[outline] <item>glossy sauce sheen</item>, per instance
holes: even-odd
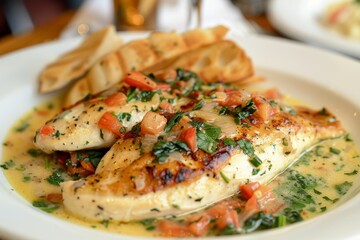
[[[328,210],[338,202],[341,197],[345,194],[354,183],[358,175],[360,158],[353,142],[346,138],[333,139],[321,143],[302,155],[298,162],[283,174],[279,176],[269,184],[277,195],[284,197],[284,201],[288,204],[296,204],[291,200],[297,197],[293,193],[295,187],[299,185],[299,178],[306,183],[306,190],[312,200],[306,204],[301,213],[304,219],[308,219]],[[46,121],[55,114],[60,111],[60,97],[49,102],[42,104],[23,116],[19,121],[15,123],[9,134],[3,144],[3,156],[1,165],[7,178],[14,189],[31,203],[51,193],[60,193],[60,187],[48,183],[47,178],[52,174],[56,167],[49,159],[47,155],[43,154],[29,153],[29,149],[35,149],[32,141],[36,130]],[[132,235],[151,236],[157,235],[157,231],[146,231],[142,224],[138,223],[102,223],[86,222],[67,214],[61,206],[51,214],[51,215],[92,228],[100,229],[113,232]],[[299,176],[305,176],[305,180]]]

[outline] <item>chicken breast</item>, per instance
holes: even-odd
[[[94,149],[107,148],[113,145],[119,137],[110,131],[103,129],[99,126],[99,122],[105,113],[110,113],[118,118],[125,131],[129,131],[135,125],[140,122],[146,113],[152,109],[157,109],[160,103],[160,98],[173,99],[169,94],[158,91],[142,91],[131,88],[125,84],[120,84],[88,99],[83,100],[73,106],[68,108],[48,121],[36,133],[34,139],[34,143],[36,147],[47,153],[51,153],[57,151],[75,151],[85,149]],[[124,95],[124,104],[110,104],[106,102],[113,96],[120,93]],[[174,107],[185,104],[188,99],[174,99],[173,104]]]
[[[341,136],[344,132],[337,120],[326,110],[316,111],[305,108],[288,108],[280,105],[280,111],[273,111],[270,117],[263,118],[263,105],[257,105],[255,111],[246,111],[249,104],[242,107],[241,115],[234,116],[232,107],[222,107],[210,100],[200,109],[194,108],[186,112],[182,118],[186,117],[191,124],[187,129],[196,128],[196,149],[191,149],[190,137],[183,138],[183,129],[177,125],[187,126],[179,121],[171,130],[158,135],[154,145],[148,152],[141,147],[146,136],[138,135],[119,140],[104,157],[95,174],[84,179],[62,183],[63,202],[66,209],[73,214],[89,220],[98,221],[109,220],[125,222],[144,219],[186,214],[203,208],[237,193],[240,185],[255,181],[266,184],[297,160],[302,153],[322,140]],[[214,114],[222,120],[217,122]],[[270,103],[268,98],[263,104]]]

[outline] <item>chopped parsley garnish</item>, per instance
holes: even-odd
[[[257,168],[253,168],[252,171],[252,175],[257,175],[259,173],[260,169]]]
[[[54,133],[53,132],[53,136],[59,138],[60,136],[61,135],[62,135],[59,130],[55,130],[57,131]]]
[[[141,123],[137,123],[139,124],[134,125],[130,131],[132,134],[139,135],[140,134],[141,126],[140,128]]]
[[[346,182],[340,183],[342,184],[335,185],[335,189],[338,194],[341,195],[345,195],[349,190],[352,186],[352,182],[344,181]]]
[[[101,222],[104,227],[107,228],[108,228],[110,221],[106,219],[107,220],[104,220]]]
[[[138,92],[136,98],[140,100],[142,102],[146,102],[151,101],[153,97],[156,93],[161,93],[158,91],[139,91],[139,94]]]
[[[170,154],[171,153],[176,151],[181,152],[186,151],[190,151],[190,150],[186,143],[181,141],[175,141],[169,142],[162,140],[161,140],[156,143],[155,144],[152,151],[153,151],[153,153],[156,157],[155,161],[161,163],[166,162]]]
[[[331,148],[330,146],[329,151],[334,154],[338,155],[342,152],[340,150],[332,147]]]
[[[224,139],[223,143],[228,146],[232,146],[235,147],[236,145],[236,143],[233,139],[227,138],[225,139]]]
[[[230,181],[230,179],[222,172],[220,172],[220,174],[223,180],[227,183],[231,182]]]
[[[28,149],[27,153],[31,156],[33,157],[37,157],[41,155],[42,153],[42,151],[38,149],[35,149],[31,148],[33,149]]]
[[[347,134],[344,136],[345,141],[350,142],[352,142],[353,141],[350,136],[351,135]]]
[[[197,147],[208,153],[214,153],[216,150],[217,145],[217,141],[202,131],[201,130],[197,130],[196,135]]]
[[[122,112],[124,113],[120,113],[116,115],[115,115],[119,122],[128,121],[130,121],[131,117],[131,114],[130,113]]]
[[[253,166],[258,167],[262,164],[262,160],[256,155],[255,154],[250,158],[249,162],[250,160],[250,162]]]
[[[60,208],[60,206],[56,204],[50,203],[46,201],[42,200],[37,200],[33,202],[32,205],[37,208],[42,209],[40,210],[44,211],[48,213],[51,213]]]
[[[234,107],[236,108],[224,107],[220,108],[219,114],[222,115],[230,115],[234,117],[234,120],[236,124],[240,124],[242,120],[249,117],[254,114],[257,110],[253,100],[251,98],[244,107],[240,106]]]
[[[127,93],[127,97],[126,101],[127,103],[134,99],[135,99],[136,95],[136,92],[137,88],[130,88]]]
[[[150,231],[155,230],[155,224],[154,226],[155,220],[156,219],[143,219],[145,220],[141,220],[140,223],[144,226],[147,231]]]
[[[241,150],[243,150],[243,151],[246,155],[250,156],[254,154],[254,150],[253,146],[251,142],[245,139],[241,139],[237,141],[238,144]]]
[[[23,182],[29,182],[31,179],[31,177],[27,175],[28,176],[23,176]]]
[[[220,128],[214,125],[206,123],[198,122],[191,122],[191,126],[192,125],[197,129],[196,131],[197,147],[208,153],[214,153],[216,150],[217,145],[218,141],[216,140],[220,137],[221,130]]]
[[[335,203],[339,200],[338,198],[332,199],[327,196],[324,196],[323,199],[330,202]]]
[[[4,169],[4,170],[8,170],[10,168],[15,166],[15,162],[13,160],[9,160],[5,162],[3,163],[5,164],[1,164],[0,167]]]
[[[350,176],[358,174],[358,171],[356,170],[352,170],[354,171],[347,173],[343,173],[346,175]]]
[[[164,129],[165,132],[169,132],[177,123],[179,123],[184,114],[183,112],[179,112],[177,113],[171,118],[167,124]]]
[[[30,124],[26,122],[22,122],[20,125],[15,128],[15,131],[18,132],[22,132],[26,130],[30,125]]]
[[[202,108],[205,104],[207,102],[203,101],[200,101],[198,104],[193,107],[192,111],[198,110]]]
[[[59,186],[61,182],[64,182],[64,177],[63,179],[61,172],[62,174],[62,171],[58,169],[54,171],[47,179],[47,180],[50,184]]]

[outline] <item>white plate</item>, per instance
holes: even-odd
[[[341,0],[296,0],[298,1],[290,0],[271,0],[268,9],[269,18],[272,24],[280,31],[286,35],[295,39],[311,43],[344,53],[357,58],[360,58],[360,41],[352,40],[333,32],[321,25],[319,19],[329,4]]]
[[[360,97],[359,90],[360,62],[318,49],[279,39],[253,36],[248,38],[243,38],[232,36],[247,52],[251,56],[259,74],[268,77],[268,85],[277,85],[280,90],[303,100],[317,107],[327,106],[338,115],[357,142],[360,142],[360,123],[358,114],[360,113]],[[37,77],[39,72],[44,66],[63,52],[72,48],[78,43],[80,39],[73,39],[38,46],[17,52],[4,57],[0,58],[0,79],[1,83],[0,94],[0,139],[3,140],[11,125],[26,111],[49,96],[39,96],[37,92]],[[85,239],[89,240],[102,239],[135,239],[137,238],[108,233],[76,225],[59,219],[32,207],[30,203],[25,200],[11,188],[11,187],[0,170],[0,238],[23,239]],[[353,198],[335,209],[314,219],[279,229],[242,236],[241,239],[335,239],[360,238],[360,229],[354,224],[360,222],[360,196],[355,194]],[[138,37],[138,34],[125,34],[123,38],[128,39]],[[229,238],[239,239],[239,236]]]

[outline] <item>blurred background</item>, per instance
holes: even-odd
[[[327,48],[360,58],[360,0],[213,0],[0,0],[0,56],[15,50],[49,41],[82,35],[84,36],[109,24],[115,24],[118,31],[149,30],[161,30],[166,31],[175,30],[179,32],[196,27],[208,27],[221,24],[227,26],[238,35],[244,36],[254,34],[262,34],[291,39]]]
[[[78,9],[85,0],[0,0],[0,38],[10,34],[22,34],[32,30],[33,28],[44,24],[58,17],[65,12]]]
[[[12,34],[17,35],[26,33],[55,19],[60,17],[66,13],[73,14],[83,5],[91,0],[0,0],[0,38]],[[254,15],[260,15],[265,12],[265,2],[268,0],[214,0],[214,2],[224,1],[231,2],[233,7],[237,7],[242,10],[245,15],[253,16]],[[121,8],[121,5],[130,5],[130,2],[140,2],[137,0],[132,0],[128,1],[124,0],[103,0],[113,3],[115,7]],[[142,1],[148,3],[153,2],[161,2],[161,4],[168,4],[176,5],[173,3],[178,2],[177,6],[180,1],[174,0],[149,0],[147,1]],[[183,0],[182,2],[186,3],[187,1]]]

